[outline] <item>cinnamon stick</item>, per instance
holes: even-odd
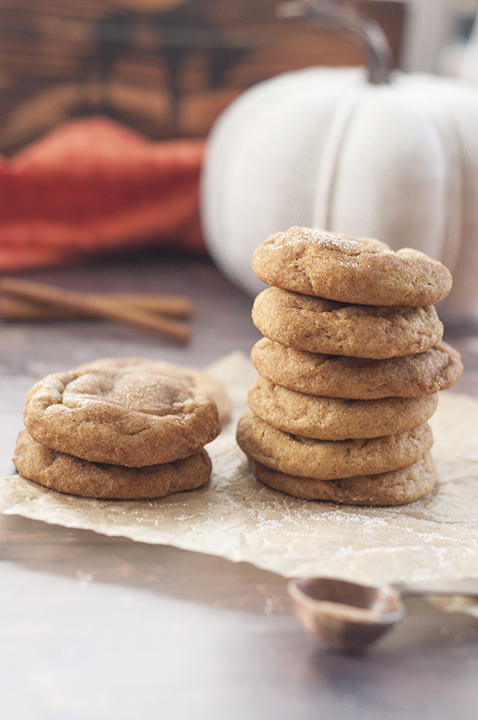
[[[1,292],[14,296],[48,304],[65,309],[75,310],[83,315],[99,317],[150,331],[167,337],[178,342],[185,343],[189,341],[190,337],[189,329],[182,323],[156,315],[149,311],[135,307],[118,307],[114,300],[85,295],[34,282],[12,278],[3,278],[0,285]]]
[[[64,307],[23,297],[11,295],[3,291],[0,295],[0,315],[3,320],[10,321],[26,320],[31,321],[66,320],[86,318],[90,319],[95,316],[89,316],[84,313],[69,307]],[[109,294],[92,294],[87,295],[94,299],[103,299],[110,300],[115,303],[116,307],[134,307],[169,317],[184,318],[190,317],[192,313],[192,304],[188,297],[161,295],[113,293]]]

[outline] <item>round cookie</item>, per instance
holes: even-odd
[[[287,231],[271,235],[255,251],[252,262],[253,269],[260,279],[271,285],[297,292],[347,303],[354,303],[366,305],[399,305],[418,306],[431,305],[446,297],[452,286],[452,276],[445,266],[416,250],[405,248],[395,252],[383,243],[362,239],[355,239],[320,230],[293,226]]]
[[[24,416],[25,426],[34,439],[52,449],[91,461],[135,467],[165,463],[193,455],[220,433],[220,427],[216,404],[207,395],[186,385],[179,379],[137,370],[106,367],[97,370],[75,371],[53,374],[36,383],[27,394]]]
[[[296,391],[320,396],[354,399],[378,399],[386,397],[420,397],[450,388],[457,382],[463,370],[460,354],[442,340],[431,348],[421,353],[382,360],[327,355],[297,350],[262,337],[252,348],[251,359],[259,374],[270,381]]]
[[[278,430],[300,436],[331,441],[361,438],[373,438],[402,433],[426,422],[435,413],[438,403],[438,394],[415,398],[402,398],[396,397],[373,400],[353,400],[318,396],[297,392],[272,383],[259,376],[249,385],[248,404],[252,411],[263,420]]]
[[[381,474],[355,477],[330,481],[322,481],[285,474],[271,469],[252,459],[250,460],[252,472],[258,480],[270,488],[303,500],[320,500],[343,504],[366,506],[393,506],[413,502],[426,496],[435,486],[437,479],[437,473],[431,454],[427,453],[423,458],[411,465]]]
[[[253,322],[263,335],[270,339],[299,350],[334,355],[342,355],[361,358],[384,359],[423,352],[441,340],[443,333],[443,326],[438,317],[434,306],[427,307],[346,305],[332,301],[275,288],[270,288],[261,292],[254,301],[252,312]]]
[[[168,463],[137,468],[128,468],[116,465],[92,463],[67,454],[57,452],[49,449],[34,440],[24,429],[18,436],[14,457],[14,463],[18,471],[22,476],[46,487],[61,492],[89,498],[106,499],[150,499],[163,497],[170,494],[194,489],[204,485],[210,478],[212,463],[205,450],[184,459]]]
[[[421,459],[432,446],[433,440],[431,429],[427,423],[404,433],[378,438],[335,441],[325,441],[288,434],[274,428],[266,423],[252,412],[248,411],[243,415],[238,424],[236,438],[241,449],[249,456],[270,468],[284,473],[322,480],[339,479],[359,475],[378,474],[409,465]]]
[[[219,417],[221,421],[228,418],[232,410],[232,403],[223,386],[206,372],[192,368],[183,367],[163,361],[134,357],[130,358],[103,358],[79,366],[73,369],[81,372],[92,370],[113,367],[124,369],[143,370],[147,372],[156,373],[177,378],[189,385],[207,394],[215,401],[218,408]]]

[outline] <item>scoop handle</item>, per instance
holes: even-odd
[[[403,596],[465,596],[478,598],[478,578],[466,577],[460,578],[448,579],[435,579],[427,580],[411,583],[395,583],[391,586],[398,591]]]

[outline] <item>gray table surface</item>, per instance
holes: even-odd
[[[290,607],[284,579],[249,565],[168,547],[153,546],[11,516],[0,516],[0,704],[2,717],[16,719],[175,719],[326,720],[474,720],[478,712],[478,621],[461,614],[444,614],[420,600],[408,600],[408,616],[398,629],[362,655],[345,655],[321,646],[301,629]],[[10,459],[21,423],[26,390],[40,377],[98,357],[139,355],[202,367],[235,350],[248,351],[259,335],[250,321],[251,299],[232,285],[205,259],[176,259],[150,255],[109,259],[79,266],[29,272],[22,276],[82,291],[186,293],[194,300],[193,343],[184,348],[140,331],[105,322],[90,321],[0,324],[0,474],[9,475],[14,469]],[[466,370],[455,390],[478,396],[478,331],[468,324],[448,328],[446,338],[462,351]]]

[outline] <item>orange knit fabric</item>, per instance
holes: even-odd
[[[151,142],[135,132],[104,117],[92,117],[62,125],[19,153],[12,159],[0,158],[0,271],[5,272],[42,265],[67,262],[101,252],[155,243],[196,250],[204,250],[199,217],[199,176],[205,148],[205,140],[177,140],[165,142]]]

